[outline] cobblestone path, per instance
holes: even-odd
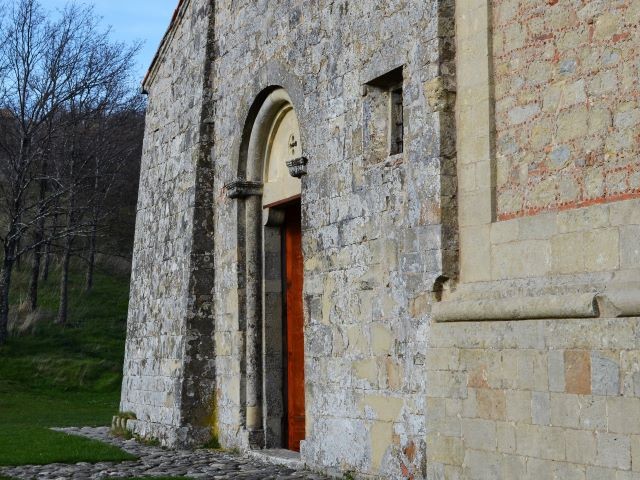
[[[304,471],[297,471],[234,454],[204,449],[192,451],[170,450],[141,444],[133,440],[125,440],[110,436],[108,427],[91,428],[90,427],[58,429],[66,433],[83,436],[115,445],[132,454],[139,457],[139,460],[118,463],[104,462],[99,463],[57,464],[0,468],[0,474],[22,480],[98,480],[131,477],[183,476],[197,480],[218,479],[222,480],[239,479],[255,480],[270,479],[284,479],[325,480],[327,477]]]

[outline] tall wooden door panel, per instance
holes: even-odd
[[[300,203],[297,201],[286,208],[285,227],[285,239],[286,301],[287,385],[287,449],[299,451],[300,443],[305,437],[305,408],[304,385],[304,344],[303,321],[303,301],[302,297],[303,283],[303,268]]]

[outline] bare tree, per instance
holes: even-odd
[[[144,126],[144,104],[141,97],[137,97],[121,111],[111,113],[103,118],[95,144],[98,149],[94,164],[93,197],[90,215],[90,231],[87,248],[87,268],[85,278],[85,291],[90,291],[93,286],[96,255],[98,251],[98,239],[101,232],[106,226],[106,220],[123,207],[123,200],[120,194],[131,182],[131,178],[138,178]],[[136,192],[128,194],[128,198],[137,198]],[[133,169],[133,175],[128,174]]]
[[[41,246],[56,239],[66,239],[77,234],[79,226],[73,212],[64,212],[66,222],[55,230],[55,238],[45,234],[46,219],[61,214],[60,207],[75,204],[85,176],[84,170],[91,162],[71,150],[52,160],[51,146],[55,144],[59,154],[66,151],[59,146],[70,146],[69,134],[79,122],[86,121],[111,103],[122,104],[123,90],[130,82],[133,60],[139,45],[129,47],[111,42],[108,31],[101,31],[92,8],[70,4],[61,11],[57,21],[48,20],[38,0],[18,0],[8,13],[0,34],[0,108],[6,135],[0,135],[0,151],[7,160],[0,163],[0,241],[3,257],[0,267],[0,345],[7,337],[8,298],[14,264],[25,253],[35,251],[34,259],[41,256]],[[34,260],[31,291],[36,304],[38,277]]]

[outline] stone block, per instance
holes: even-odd
[[[483,479],[490,479],[500,478],[502,467],[502,455],[493,452],[479,451],[467,449],[465,453],[463,466],[464,478]]]
[[[371,328],[371,343],[372,353],[375,355],[383,355],[392,353],[395,341],[395,337],[392,331],[386,326],[378,324],[374,324]]]
[[[506,479],[516,479],[526,478],[526,464],[527,458],[515,455],[503,455],[502,460],[501,478]]]
[[[528,480],[547,478],[553,478],[553,471],[555,463],[550,461],[537,458],[528,458],[527,463],[526,476],[524,477]]]
[[[461,226],[460,237],[460,257],[461,281],[468,282],[473,282],[489,280],[491,277],[491,258],[490,225],[480,225],[482,226],[468,227]]]
[[[429,371],[427,377],[427,381],[429,385],[429,396],[445,398],[466,398],[467,394],[466,375],[458,372],[440,371]]]
[[[590,272],[617,269],[619,265],[619,233],[617,229],[610,228],[608,229],[603,229],[586,232],[585,237],[584,249],[585,261],[585,269]]]
[[[640,225],[633,225],[629,226],[620,227],[620,264],[625,268],[636,268],[640,267]]]
[[[561,479],[566,480],[585,480],[585,472],[586,468],[584,466],[561,462],[554,462],[552,466],[552,472],[553,478]]]
[[[562,351],[556,350],[552,350],[548,352],[548,368],[549,390],[552,392],[563,392],[565,389],[565,377],[564,354]]]
[[[493,279],[497,280],[511,278],[525,278],[529,277],[542,276],[550,272],[551,264],[551,247],[550,243],[544,240],[532,240],[528,241],[521,241],[504,244],[496,245],[492,248],[491,255],[491,274]]]
[[[484,389],[476,389],[477,414],[480,418],[496,420],[506,420],[506,403],[505,392],[502,390]]]
[[[542,240],[550,238],[557,233],[557,222],[555,213],[548,213],[546,214],[540,214],[530,217],[525,217],[521,219],[518,219],[519,227],[519,240]]]
[[[557,427],[535,426],[534,425],[518,424],[516,427],[516,437],[517,453],[524,456],[550,460],[565,460],[565,444],[564,429]]]
[[[635,472],[640,472],[640,435],[632,435],[630,438],[631,449],[632,469]]]
[[[596,455],[596,438],[594,432],[590,431],[567,429],[565,433],[566,445],[566,459],[570,462],[583,465],[592,463],[592,462]]]
[[[374,386],[377,385],[379,372],[377,362],[375,358],[369,358],[354,362],[353,365],[354,374],[356,378],[367,381],[369,384]]]
[[[371,446],[371,452],[372,466],[376,471],[380,470],[384,458],[388,451],[392,448],[393,426],[391,423],[385,422],[373,422],[370,428],[370,433],[369,437]]]
[[[581,397],[582,402],[580,416],[580,427],[589,430],[597,430],[602,431],[607,429],[607,418],[606,399],[602,397],[585,396],[587,397]]]
[[[478,419],[461,419],[462,435],[464,442],[465,448],[490,451],[496,450],[497,445],[496,426],[496,422],[488,420]]]
[[[629,434],[640,434],[640,398],[632,397],[610,397],[606,399],[608,418],[608,431],[612,433]]]
[[[611,469],[599,467],[594,467],[588,466],[586,472],[586,480],[618,480],[618,473],[622,473],[614,469]]]
[[[434,433],[427,436],[427,461],[430,462],[441,463],[451,465],[462,465],[464,459],[465,451],[462,439],[457,437],[449,437]]]
[[[579,107],[577,108],[568,110],[560,114],[557,123],[557,127],[556,138],[558,142],[563,142],[570,141],[576,138],[584,137],[588,132],[588,122],[589,114],[586,107]]]
[[[596,444],[597,452],[594,463],[599,466],[624,470],[629,470],[631,467],[631,451],[630,440],[628,436],[600,432],[596,432]]]
[[[519,232],[520,220],[508,220],[492,223],[491,226],[491,231],[490,236],[491,240],[491,244],[498,244],[512,242],[520,238]]]
[[[615,355],[606,355],[597,351],[591,352],[591,375],[592,393],[595,395],[618,395],[620,392],[620,369],[618,361]]]
[[[630,200],[615,202],[610,205],[610,222],[613,226],[636,225],[640,225],[640,200],[634,199],[635,200]]]
[[[508,421],[518,422],[531,423],[532,419],[532,411],[531,407],[532,403],[532,393],[528,391],[510,390],[506,390],[506,417]]]
[[[590,230],[598,228],[603,228],[609,225],[609,205],[596,205],[593,206],[558,212],[556,219],[558,233],[567,233]]]
[[[532,420],[533,424],[544,425],[549,425],[551,422],[551,410],[549,393],[545,392],[532,392],[531,404]]]
[[[578,428],[580,421],[580,415],[582,402],[578,396],[569,394],[553,393],[550,396],[550,414],[551,424],[555,426],[560,426],[570,428]]]
[[[591,393],[591,361],[589,352],[582,350],[568,350],[564,352],[565,376],[565,391],[568,393],[579,394],[583,394],[587,395]]]
[[[515,427],[512,423],[506,422],[496,422],[496,426],[497,446],[499,452],[506,453],[515,453],[516,449],[516,440]]]

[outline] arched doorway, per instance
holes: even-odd
[[[305,172],[306,160],[303,156],[298,120],[290,98],[283,89],[277,88],[267,95],[256,114],[239,167],[239,180],[230,184],[230,196],[244,199],[238,209],[238,236],[240,248],[239,303],[240,328],[246,333],[243,389],[245,409],[244,414],[249,446],[253,448],[283,448],[298,451],[305,434],[304,353],[303,302],[302,298],[303,276],[301,213],[301,177]]]
[[[265,404],[267,415],[267,439],[272,436],[272,441],[288,449],[298,451],[305,432],[303,310],[302,297],[303,275],[301,222],[301,179],[292,176],[288,164],[302,157],[302,153],[299,124],[293,106],[287,99],[284,90],[276,90],[271,97],[282,98],[282,106],[273,117],[266,144],[264,165],[262,206],[266,217],[264,237],[265,315]],[[281,402],[274,393],[269,393],[269,383],[276,386],[279,380],[282,385]],[[278,403],[282,402],[279,442],[277,441]],[[282,353],[278,363],[278,342]],[[269,369],[269,365],[278,365],[282,367]]]

